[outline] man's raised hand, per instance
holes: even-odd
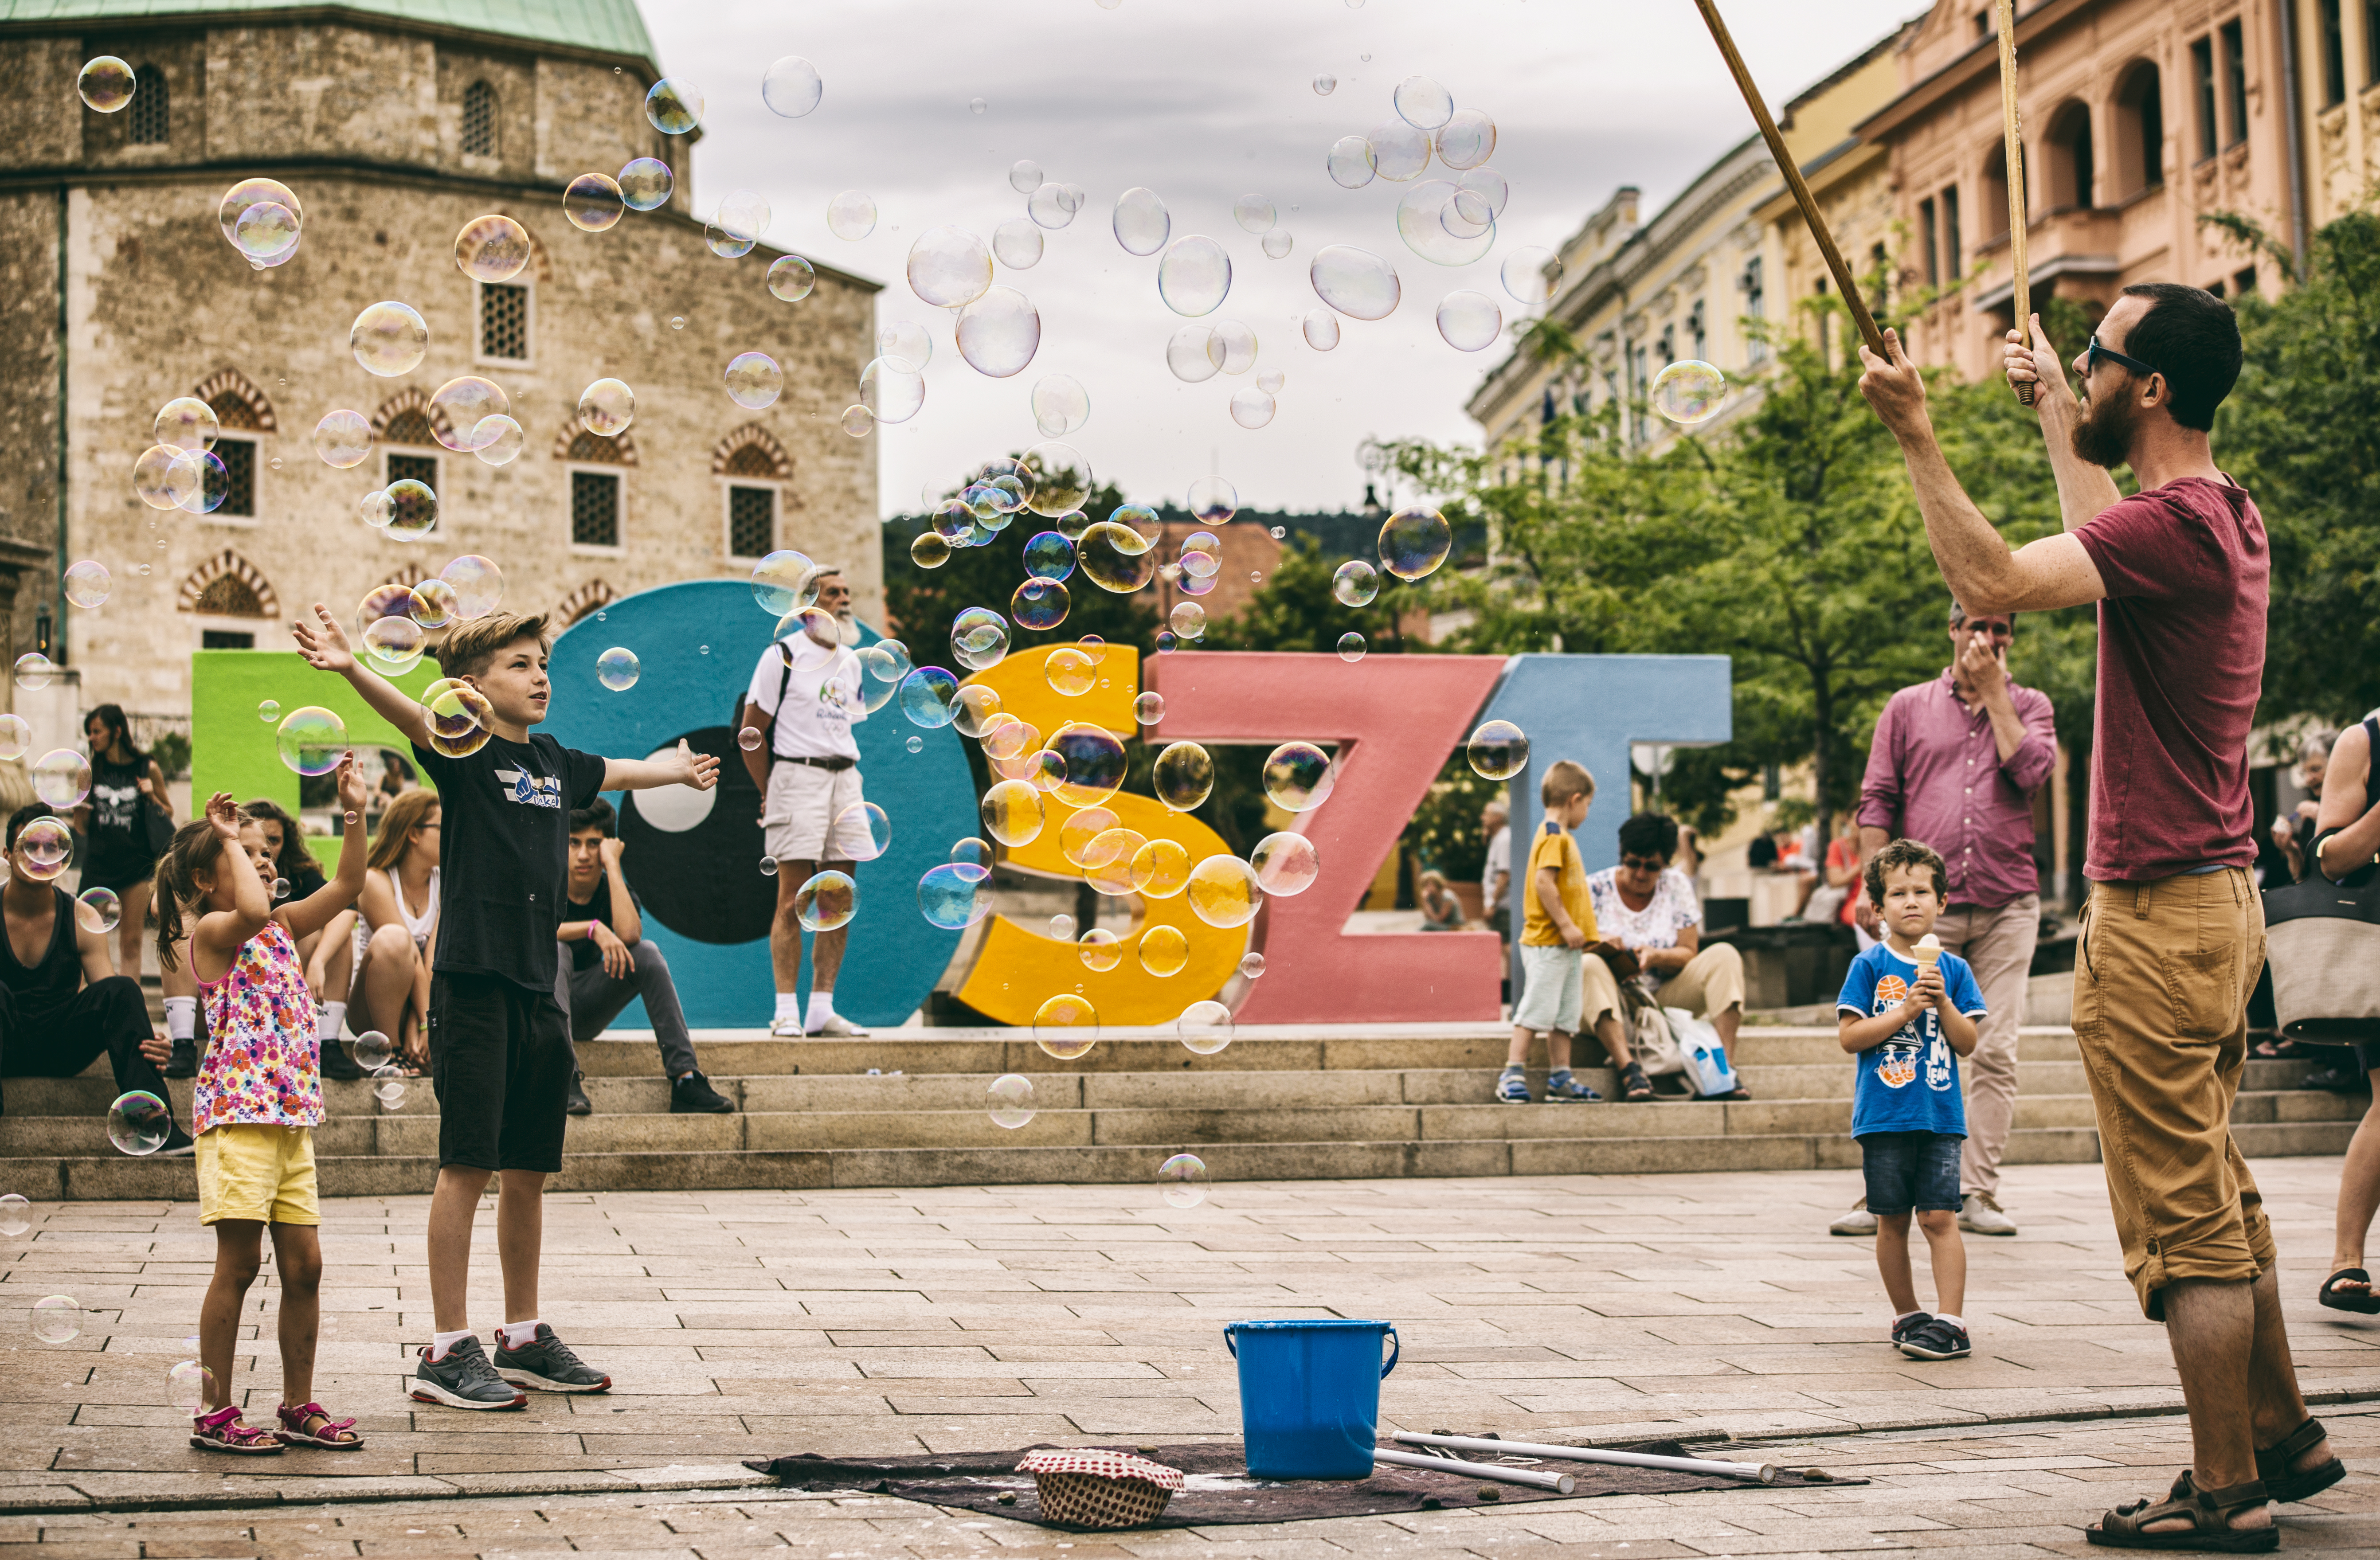
[[[292,623],[292,633],[301,654],[310,667],[318,670],[345,673],[356,664],[343,629],[323,604],[316,603],[311,610],[315,622],[310,623],[302,616]]]
[[[1860,391],[1883,423],[1898,437],[1903,439],[1927,431],[1926,392],[1921,370],[1909,358],[1895,330],[1883,332],[1888,355],[1880,357],[1864,345],[1859,350],[1864,370],[1859,383]]]

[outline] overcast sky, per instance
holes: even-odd
[[[643,0],[663,68],[705,93],[705,134],[693,157],[697,210],[706,215],[729,190],[758,189],[773,207],[766,240],[881,283],[879,320],[917,320],[935,339],[923,411],[876,433],[884,513],[915,509],[922,485],[1038,440],[1028,399],[1038,379],[1064,372],[1087,388],[1092,414],[1070,441],[1136,501],[1177,500],[1194,477],[1220,471],[1249,507],[1337,508],[1361,497],[1355,449],[1366,436],[1475,440],[1463,404],[1502,351],[1458,352],[1436,332],[1437,303],[1458,287],[1490,294],[1503,308],[1506,336],[1523,310],[1497,281],[1503,258],[1521,246],[1556,247],[1620,185],[1636,184],[1652,212],[1753,126],[1689,0],[860,0],[792,7],[780,0]],[[1342,190],[1324,171],[1330,142],[1391,120],[1395,85],[1418,73],[1497,122],[1495,166],[1512,185],[1492,251],[1469,266],[1439,267],[1406,248],[1394,225],[1401,184]],[[1039,263],[996,277],[1034,301],[1043,327],[1038,357],[1013,379],[985,378],[958,357],[948,315],[918,300],[904,278],[909,246],[927,228],[952,223],[984,236],[1026,208],[1008,174],[1020,158],[1087,193],[1071,226],[1049,233]],[[1224,243],[1234,269],[1229,297],[1205,322],[1242,320],[1261,343],[1254,369],[1188,386],[1167,370],[1165,343],[1184,322],[1157,295],[1157,260],[1125,253],[1110,227],[1116,196],[1135,185],[1153,188],[1171,210],[1173,237],[1203,233]],[[1802,90],[1921,6],[1918,0],[1732,0],[1728,19],[1772,105]],[[1317,248],[1338,242],[1388,258],[1402,280],[1402,306],[1378,323],[1342,320],[1342,342],[1328,354],[1305,345],[1294,320],[1318,306],[1307,272]],[[796,120],[771,114],[759,92],[763,69],[785,54],[808,57],[824,81],[821,105]],[[1232,218],[1232,201],[1249,191],[1271,196],[1295,248],[1275,260]],[[1231,419],[1230,397],[1269,369],[1286,375],[1270,425],[1245,430]],[[872,196],[880,215],[873,234],[854,243],[828,233],[829,199],[854,188]],[[1328,97],[1312,87],[1323,71],[1338,81]]]

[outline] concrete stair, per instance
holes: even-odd
[[[1849,1134],[1852,1070],[1829,1028],[1746,1027],[1735,1058],[1754,1101],[1504,1107],[1490,1100],[1508,1030],[1404,1025],[1245,1029],[1223,1052],[1201,1058],[1160,1033],[1109,1037],[1077,1062],[1057,1062],[1015,1031],[906,1031],[851,1041],[780,1041],[741,1031],[696,1035],[712,1084],[739,1106],[734,1116],[674,1116],[649,1039],[615,1034],[580,1047],[593,1116],[573,1119],[557,1190],[789,1188],[1139,1181],[1171,1153],[1196,1152],[1221,1180],[1856,1167],[1861,1155]],[[0,1189],[47,1199],[190,1200],[197,1194],[191,1162],[123,1156],[107,1147],[101,1119],[114,1092],[103,1066],[73,1080],[9,1080],[0,1130]],[[437,1164],[437,1106],[426,1079],[412,1082],[400,1107],[383,1107],[363,1082],[331,1082],[315,1149],[325,1195],[411,1194],[428,1191]],[[2082,1068],[2070,1031],[2037,1027],[2021,1036],[2019,1111],[2007,1157],[2016,1163],[2095,1161],[2098,1148]],[[2363,1109],[2363,1097],[2301,1090],[2303,1061],[2252,1061],[2234,1114],[2235,1135],[2251,1156],[2342,1153]],[[1004,1071],[1033,1078],[1038,1115],[1015,1131],[990,1120],[985,1090]],[[1609,1068],[1581,1070],[1607,1095],[1617,1092]],[[174,1083],[176,1110],[188,1120],[189,1083]]]

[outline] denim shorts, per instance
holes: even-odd
[[[1958,1135],[1923,1131],[1889,1131],[1867,1134],[1856,1140],[1862,1147],[1868,1212],[1880,1215],[1895,1215],[1915,1211],[1957,1211],[1961,1209],[1961,1158],[1964,1139]]]

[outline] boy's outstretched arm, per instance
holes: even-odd
[[[682,738],[674,754],[661,759],[608,758],[602,790],[641,790],[683,783],[698,790],[710,790],[718,783],[720,760],[713,756],[695,754]]]
[[[374,710],[411,744],[427,747],[429,734],[423,709],[411,696],[361,663],[349,647],[344,630],[322,603],[312,607],[313,623],[301,616],[292,623],[293,638],[310,667],[342,675]]]

